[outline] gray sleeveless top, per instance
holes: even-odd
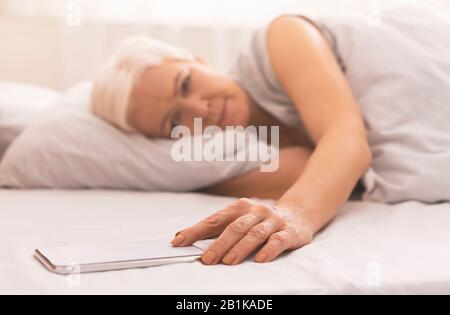
[[[314,20],[313,24],[318,27],[329,41],[363,115],[369,142],[374,158],[371,169],[363,176],[367,191],[364,200],[396,202],[411,199],[433,202],[437,200],[448,200],[448,178],[442,175],[448,168],[449,139],[450,125],[448,121],[450,116],[449,105],[450,42],[448,16],[437,11],[409,5],[384,10],[378,23],[362,16],[323,16]],[[274,73],[268,55],[266,41],[267,25],[255,32],[250,44],[241,52],[230,72],[231,77],[247,91],[262,108],[288,126],[305,130],[296,107],[282,88]]]
[[[249,45],[242,50],[229,73],[230,77],[249,93],[259,106],[289,127],[297,128],[306,132],[305,128],[300,119],[297,109],[284,90],[277,79],[268,56],[266,36],[269,24],[256,31]],[[332,47],[337,60],[344,72],[346,68],[345,63],[342,59],[338,49],[336,36],[326,24],[318,20],[312,20],[304,16],[297,16],[307,20],[317,27],[327,39]]]
[[[430,58],[431,53],[425,50],[435,41],[443,40],[442,29],[445,29],[444,20],[438,18],[434,13],[419,7],[411,6],[400,6],[383,11],[383,22],[379,25],[370,23],[367,17],[348,15],[325,15],[313,19],[300,15],[291,15],[306,20],[319,29],[324,36],[330,43],[337,61],[345,75],[363,114],[369,133],[370,143],[379,142],[377,131],[384,130],[390,126],[380,126],[380,118],[376,115],[381,111],[378,105],[384,94],[373,89],[373,83],[380,81],[388,75],[384,71],[405,64],[403,71],[407,73],[414,67],[420,66],[424,62],[419,58]],[[282,87],[275,74],[268,56],[266,36],[270,23],[255,31],[249,45],[241,51],[229,73],[230,77],[249,93],[259,106],[288,126],[306,131],[295,106]],[[429,39],[430,43],[426,42],[426,34],[415,41],[410,39],[412,20],[418,25],[422,25],[433,35],[436,30],[440,32],[435,39]],[[447,53],[446,48],[440,47],[441,54]],[[415,58],[411,51],[419,51]],[[416,33],[419,28],[414,28]]]

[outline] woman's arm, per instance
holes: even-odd
[[[337,210],[349,197],[358,180],[371,164],[371,152],[368,143],[362,116],[345,77],[337,63],[329,44],[316,27],[309,22],[299,18],[284,16],[273,22],[268,32],[268,49],[275,73],[290,97],[294,102],[305,125],[316,145],[315,150],[298,180],[279,200],[277,205],[301,212],[304,219],[311,227],[314,233],[321,229],[325,224],[333,218]]]
[[[202,190],[202,192],[218,195],[235,197],[240,198],[244,197],[249,198],[255,197],[257,198],[278,200],[298,179],[302,173],[311,154],[310,149],[299,147],[290,147],[281,149],[279,155],[279,167],[276,172],[261,172],[259,169],[226,181],[214,185]]]
[[[256,258],[256,262],[271,262],[284,251],[297,249],[311,242],[315,233],[327,224],[335,215],[340,206],[347,200],[356,184],[371,163],[371,155],[361,114],[347,82],[326,40],[317,28],[305,20],[298,18],[283,16],[272,23],[268,32],[268,50],[274,70],[283,87],[293,101],[316,147],[296,181],[279,199],[275,208],[245,198],[241,199],[197,224],[177,234],[172,244],[176,246],[190,245],[201,239],[219,236],[201,258],[208,265],[221,262],[232,265],[239,264],[255,251],[259,250]]]

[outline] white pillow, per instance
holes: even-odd
[[[25,128],[32,121],[56,102],[61,97],[58,92],[42,87],[26,84],[7,82],[0,82],[0,159],[10,144]]]
[[[75,85],[71,87],[64,92],[62,97],[59,103],[61,107],[62,106],[70,108],[75,108],[87,110],[89,109],[90,98],[90,94],[92,89],[92,85],[93,85],[92,81],[86,81]]]
[[[340,50],[347,65],[347,76],[365,118],[374,159],[372,168],[364,178],[367,189],[364,200],[393,203],[408,200],[417,200],[425,202],[450,201],[450,19],[445,19],[427,10],[409,6],[381,12],[381,25],[371,25],[367,20],[341,19],[327,21],[337,35]]]
[[[0,165],[0,187],[34,189],[41,188],[64,189],[112,189],[180,192],[197,190],[254,170],[266,163],[256,161],[204,162],[176,162],[171,157],[171,150],[175,140],[149,139],[139,135],[130,135],[124,133],[85,110],[68,110],[64,109],[54,113],[33,123],[21,134],[11,146]],[[257,149],[268,150],[266,145],[259,143],[254,136],[250,141],[252,150]],[[241,153],[245,146],[240,146],[235,150],[227,150],[227,154]],[[192,137],[185,137],[183,141],[189,141]],[[219,133],[216,137],[223,135]]]

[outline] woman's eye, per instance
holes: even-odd
[[[182,86],[182,95],[185,96],[189,93],[191,82],[191,75],[190,75],[183,81]]]
[[[173,119],[172,120],[171,126],[172,130],[179,126],[179,119],[178,115],[175,115]]]

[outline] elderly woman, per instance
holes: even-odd
[[[255,261],[261,263],[271,262],[285,251],[298,249],[311,242],[315,234],[333,218],[340,207],[348,199],[359,180],[371,164],[371,154],[361,113],[344,74],[345,69],[330,32],[322,25],[301,16],[281,16],[257,32],[247,52],[241,54],[229,75],[223,75],[213,71],[202,59],[182,49],[146,38],[132,38],[124,42],[102,69],[95,82],[92,98],[92,108],[94,113],[125,131],[141,133],[149,137],[169,137],[174,127],[181,125],[194,129],[194,118],[203,118],[203,128],[214,125],[224,128],[228,126],[280,126],[280,167],[276,173],[261,173],[257,171],[208,188],[207,192],[225,195],[244,197],[195,225],[177,233],[172,245],[177,246],[188,246],[202,239],[218,237],[202,257],[203,263],[209,265],[221,263],[232,265],[239,264],[256,252]],[[273,198],[277,200],[275,206],[269,206],[248,197]]]

